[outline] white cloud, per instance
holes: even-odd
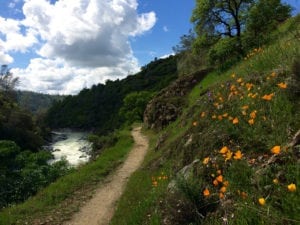
[[[167,26],[163,26],[163,30],[164,32],[168,32],[169,30]]]
[[[60,59],[52,60],[50,59],[36,58],[31,60],[29,66],[25,69],[16,68],[11,70],[13,74],[17,75],[20,79],[21,82],[19,88],[22,90],[28,90],[52,94],[75,94],[82,89],[91,87],[93,84],[104,83],[108,79],[115,80],[113,79],[123,78],[130,73],[138,72],[138,63],[136,59],[128,59],[128,61],[118,65],[118,67],[108,67],[86,68],[79,68],[71,65]]]
[[[33,32],[27,32],[24,34],[21,33],[21,29],[22,27],[20,21],[15,20],[11,19],[6,19],[2,17],[0,17],[0,35],[1,33],[3,37],[4,36],[3,40],[0,39],[2,47],[0,51],[3,51],[2,54],[8,54],[8,52],[13,51],[25,52],[28,48],[33,46],[37,41],[36,37],[35,37]],[[27,30],[30,31],[30,29]]]
[[[39,50],[35,51],[41,56],[31,60],[27,68],[12,70],[16,75],[20,77],[22,89],[30,89],[42,92],[57,93],[76,93],[81,89],[103,81],[126,76],[130,72],[136,72],[138,68],[137,60],[134,58],[128,38],[134,36],[141,35],[150,30],[156,24],[156,16],[154,12],[139,14],[137,12],[137,0],[61,0],[53,4],[46,0],[25,0],[23,8],[23,12],[25,19],[21,21],[11,20],[6,20],[2,18],[0,30],[6,37],[2,40],[5,46],[3,50],[0,47],[0,60],[8,57],[10,52],[15,51],[24,52],[33,46]],[[4,21],[6,26],[2,27],[2,21]]]
[[[166,54],[159,57],[160,59],[164,59],[170,57],[170,56],[174,56],[175,54],[173,51],[172,53]]]

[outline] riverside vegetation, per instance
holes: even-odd
[[[69,96],[55,103],[44,117],[43,126],[69,126],[75,128],[92,128],[95,132],[90,137],[95,147],[94,160],[88,164],[60,175],[47,182],[57,180],[44,189],[40,186],[34,190],[37,194],[22,204],[14,204],[0,210],[0,224],[59,224],[68,219],[88,198],[99,182],[123,160],[132,145],[127,126],[133,122],[142,120],[144,109],[145,133],[150,139],[149,151],[142,166],[130,179],[126,189],[118,204],[111,224],[115,225],[158,224],[174,225],[185,224],[300,224],[299,166],[300,92],[300,36],[300,15],[290,18],[290,7],[276,0],[246,1],[234,1],[236,8],[232,11],[230,1],[215,1],[209,5],[210,1],[198,0],[192,16],[196,32],[183,36],[179,45],[174,48],[178,55],[164,60],[155,60],[143,68],[140,73],[120,81],[107,81],[105,85],[100,85],[84,90],[77,96]],[[102,113],[100,105],[113,97],[117,98],[113,106],[106,104],[109,114]],[[223,17],[211,12],[223,12],[223,13],[240,11]],[[236,24],[231,27],[230,16],[233,20],[238,15]],[[163,121],[159,127],[155,125],[156,117]],[[36,129],[43,133],[33,121],[32,130]],[[17,104],[4,104],[8,110]],[[196,79],[190,78],[196,74],[202,74]],[[179,75],[179,80],[168,86]],[[182,86],[190,90],[179,91]],[[115,131],[122,126],[124,131]],[[75,107],[85,103],[83,108]],[[7,101],[2,93],[3,102]],[[99,121],[105,121],[103,127]],[[11,141],[9,146],[16,146]],[[94,115],[102,115],[98,119]],[[220,24],[225,26],[220,30]]]

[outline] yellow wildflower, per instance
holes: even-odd
[[[242,78],[240,78],[236,80],[238,81],[236,82],[241,83],[242,82]]]
[[[202,112],[201,115],[202,119],[204,116],[205,118],[206,112]]]
[[[229,181],[223,181],[223,186],[228,187],[229,183]]]
[[[238,118],[236,117],[235,117],[232,122],[234,124],[238,124],[239,122]]]
[[[287,88],[287,84],[282,82],[280,83],[278,83],[277,86],[282,89],[286,89]]]
[[[240,194],[243,199],[246,199],[248,196],[246,192],[241,192],[241,194]]]
[[[193,123],[193,126],[197,126],[197,122],[195,120]]]
[[[229,116],[228,119],[228,120],[232,121],[230,120],[233,120],[233,117]]]
[[[217,117],[218,116],[214,115],[213,114],[212,119],[216,119]]]
[[[228,117],[228,113],[225,113],[222,115],[224,118]]]
[[[270,101],[274,95],[274,93],[272,93],[268,95],[267,94],[262,97],[263,100]]]
[[[259,204],[263,206],[264,204],[265,206],[265,202],[266,202],[264,198],[259,198],[258,201]]]
[[[229,150],[226,154],[225,161],[230,160],[232,157],[233,153],[230,151]]]
[[[218,115],[218,120],[222,120],[223,119],[222,115]]]
[[[234,72],[231,76],[232,78],[236,78],[234,77],[236,76]]]
[[[248,120],[248,123],[251,125],[253,125],[255,121],[253,120],[255,119],[252,119]]]
[[[215,179],[213,181],[213,185],[216,186],[218,186],[219,182]]]
[[[203,160],[203,164],[205,165],[209,163],[210,159],[210,157],[205,157]]]
[[[221,191],[219,194],[219,198],[222,199],[225,197],[223,193]]]
[[[275,178],[274,180],[273,178],[273,182],[274,184],[278,184],[279,182],[277,178]]]
[[[231,92],[232,90],[232,92],[236,90],[236,86],[235,85],[231,85],[230,90]]]
[[[222,175],[218,175],[220,176],[216,177],[216,180],[221,183],[223,182],[223,176]]]
[[[272,77],[275,77],[276,75],[275,71],[274,73],[273,71],[271,74]]]
[[[217,170],[217,174],[220,174],[218,175],[222,174],[222,171],[221,170]]]
[[[271,150],[272,153],[276,155],[280,153],[281,149],[281,147],[279,146],[274,146]]]
[[[226,187],[224,186],[222,187],[221,187],[220,191],[221,193],[225,193],[226,191]]]
[[[251,83],[246,83],[246,87],[249,92],[253,87],[254,85]]]
[[[222,154],[226,154],[229,150],[230,149],[226,146],[224,146],[224,148],[223,146],[219,152]]]
[[[206,198],[207,197],[210,195],[210,191],[206,188],[205,190],[204,188],[203,194]]]
[[[246,105],[242,106],[243,111],[244,110],[246,110],[250,107],[247,105]]]
[[[289,184],[287,187],[289,192],[295,192],[296,190],[296,185],[293,183]]]
[[[256,117],[256,115],[257,111],[255,110],[250,113],[250,118],[255,119]]]
[[[152,183],[152,184],[155,188],[156,186],[157,188],[158,182],[154,180]]]
[[[256,93],[252,95],[252,97],[253,99],[257,97],[258,93]]]
[[[235,152],[234,155],[234,159],[237,160],[241,159],[243,155],[240,150],[239,150]]]
[[[242,112],[242,116],[243,114],[244,116],[248,114],[247,113],[244,109]]]

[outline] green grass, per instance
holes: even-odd
[[[297,150],[286,147],[289,142],[300,127],[300,100],[297,94],[300,85],[293,65],[299,57],[300,48],[299,39],[299,24],[291,29],[291,24],[300,19],[294,18],[281,27],[276,36],[280,38],[267,46],[263,46],[261,51],[253,50],[253,54],[224,73],[212,72],[193,89],[187,99],[189,103],[188,107],[184,109],[180,118],[159,133],[155,134],[148,133],[151,137],[150,150],[142,168],[133,175],[125,192],[120,202],[112,224],[173,224],[224,224],[224,219],[230,224],[300,224],[300,197],[299,193],[300,175],[300,166],[297,160]],[[180,184],[179,189],[173,194],[166,188],[169,182],[177,177],[177,172],[186,165],[191,163],[196,159],[201,160],[192,168],[193,176]],[[219,193],[224,183],[220,182],[215,186],[213,182],[220,172],[224,178],[229,183],[224,194],[224,198],[220,198]],[[169,180],[155,187],[151,183],[151,177],[157,177],[162,171],[168,174]],[[156,140],[163,134],[167,134],[167,138],[159,150],[154,150]],[[218,152],[226,145],[232,154],[224,156]],[[275,156],[270,150],[277,145],[281,147],[281,153]],[[298,189],[294,192],[290,192],[287,187],[292,183],[296,184]],[[235,154],[240,149],[243,155],[241,159],[234,159]],[[203,196],[203,191],[207,187],[211,193],[208,197]],[[265,198],[266,204],[261,206],[258,202],[258,198]],[[280,89],[279,83],[287,84],[287,89]],[[273,94],[269,100],[263,100],[262,96]],[[205,164],[201,163],[205,157],[209,157],[209,162]],[[233,118],[238,118],[238,123],[233,124]],[[247,84],[254,84],[248,90]],[[274,179],[278,179],[278,183],[274,183]],[[243,106],[249,106],[244,111]],[[211,92],[210,96],[205,92]]]
[[[0,224],[6,225],[13,224],[31,224],[34,222],[43,222],[49,224],[61,224],[63,220],[68,219],[76,211],[77,211],[82,202],[90,198],[93,191],[102,180],[122,162],[133,145],[133,140],[128,129],[118,132],[119,139],[115,146],[105,150],[103,152],[95,161],[82,166],[66,176],[63,177],[58,180],[39,192],[38,194],[22,204],[16,205],[5,209],[0,212]]]

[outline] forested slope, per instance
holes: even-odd
[[[56,102],[49,111],[47,117],[47,122],[50,127],[55,128],[63,128],[65,127],[72,128],[93,129],[101,133],[112,131],[120,126],[125,121],[123,115],[118,113],[123,104],[123,99],[129,94],[133,92],[146,91],[150,94],[158,91],[169,84],[173,80],[177,77],[177,56],[171,56],[165,59],[159,59],[152,62],[142,68],[141,72],[130,76],[122,80],[111,81],[109,80],[104,84],[95,85],[90,89],[85,89],[75,96],[67,96],[64,100]]]

